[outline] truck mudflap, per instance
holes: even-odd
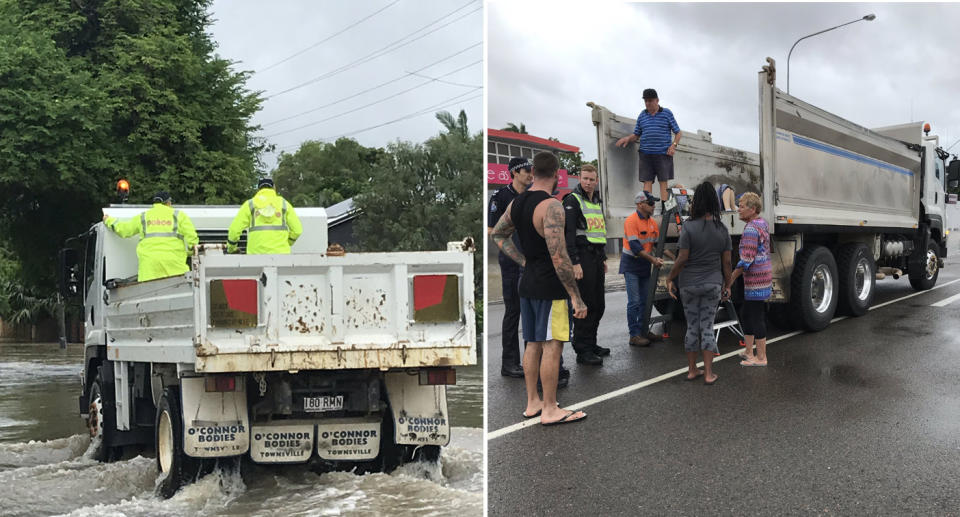
[[[311,420],[298,420],[274,421],[268,424],[254,424],[251,429],[253,440],[250,447],[250,456],[253,461],[259,463],[304,463],[311,458],[315,443],[318,456],[325,460],[346,461],[370,460],[377,457],[380,448],[381,419],[378,415],[373,417],[325,419],[321,421]]]
[[[243,376],[236,376],[234,391],[206,391],[204,377],[185,377],[181,379],[181,400],[183,416],[183,446],[185,454],[192,457],[203,458],[225,457],[245,454],[249,450],[250,440],[245,384]]]
[[[450,429],[446,398],[446,387],[442,385],[420,385],[418,372],[389,372],[384,375],[385,385],[394,423],[394,435],[395,443],[405,445],[431,445],[446,446],[450,439]]]

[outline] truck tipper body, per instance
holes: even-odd
[[[867,312],[873,300],[877,274],[906,275],[915,289],[929,289],[935,284],[946,253],[948,231],[945,222],[945,183],[960,174],[959,161],[947,166],[947,155],[922,121],[870,130],[805,102],[776,88],[776,64],[769,58],[758,79],[759,154],[713,143],[713,135],[706,131],[684,131],[674,158],[675,183],[691,191],[705,180],[716,186],[729,185],[739,194],[749,191],[759,194],[763,203],[761,216],[770,224],[773,283],[771,314],[783,326],[799,326],[807,330],[823,329],[838,311],[855,316]],[[637,147],[617,148],[614,142],[632,132],[637,115],[620,116],[599,105],[588,102],[597,132],[600,181],[609,238],[623,238],[623,222],[635,209],[632,196],[642,188],[637,177]],[[733,237],[735,250],[745,224],[734,211],[725,211],[721,217]],[[665,290],[665,278],[671,268],[661,268],[661,289]]]
[[[94,438],[95,457],[111,460],[127,445],[152,445],[156,448],[162,495],[170,495],[213,460],[247,458],[258,463],[310,463],[323,470],[346,468],[387,471],[413,459],[436,460],[450,436],[445,386],[456,382],[454,367],[476,364],[476,334],[474,322],[472,250],[469,243],[451,243],[445,252],[329,253],[323,208],[298,208],[304,231],[288,255],[225,254],[226,231],[238,207],[176,207],[190,216],[201,238],[187,274],[138,283],[136,238],[122,239],[98,223],[85,234],[83,250],[62,252],[64,293],[82,295],[85,321],[85,357],[79,406]],[[111,206],[103,212],[123,219],[137,215],[148,206]]]

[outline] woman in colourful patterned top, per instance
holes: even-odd
[[[761,199],[756,193],[748,192],[741,197],[738,206],[739,218],[747,223],[740,240],[739,253],[740,259],[726,287],[729,289],[738,276],[744,275],[744,303],[740,316],[746,346],[745,359],[741,362],[742,366],[767,366],[766,345],[766,300],[771,296],[772,272],[769,255],[770,243],[768,223],[758,215],[762,209]],[[756,355],[752,352],[756,343]]]

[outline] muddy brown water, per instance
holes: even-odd
[[[138,456],[108,464],[99,463],[86,455],[90,440],[78,412],[79,377],[83,346],[72,344],[62,351],[57,344],[0,343],[0,516],[78,515],[82,516],[264,515],[357,515],[480,516],[483,512],[482,370],[478,366],[457,369],[457,385],[448,389],[450,419],[454,428],[450,445],[443,449],[440,465],[410,464],[391,474],[357,475],[350,473],[315,474],[302,467],[256,468],[242,480],[238,474],[216,471],[165,500],[155,496],[156,468],[153,457]]]

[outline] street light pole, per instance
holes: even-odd
[[[790,58],[794,49],[799,42],[805,39],[857,22],[862,21],[871,21],[877,18],[875,14],[869,14],[867,15],[852,21],[845,23],[807,35],[799,39],[792,45],[788,54],[787,67],[787,92],[789,95],[790,62]]]

